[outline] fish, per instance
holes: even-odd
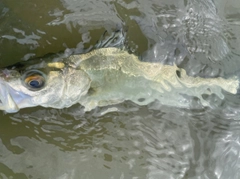
[[[192,103],[192,99],[197,99],[203,107],[211,105],[209,101],[203,96],[214,94],[224,100],[224,92],[232,94],[237,94],[239,87],[239,79],[236,75],[228,78],[217,77],[215,78],[205,78],[188,76],[186,71],[174,65],[166,65],[161,63],[141,61],[138,56],[126,49],[126,36],[124,30],[118,30],[108,37],[102,36],[96,45],[86,52],[79,54],[73,54],[66,57],[61,57],[50,56],[41,58],[41,60],[30,60],[6,67],[0,69],[0,110],[10,113],[14,113],[24,108],[39,106],[60,109],[67,108],[78,103],[84,107],[84,111],[90,111],[98,107],[109,106],[118,104],[128,100],[140,105],[146,105],[157,100],[164,105],[183,108],[191,108]]]

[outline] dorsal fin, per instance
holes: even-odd
[[[115,47],[120,48],[124,48],[125,43],[125,39],[126,35],[123,29],[119,29],[121,30],[118,30],[112,33],[110,36],[106,37],[107,31],[105,31],[103,35],[101,37],[97,42],[93,48],[92,50],[102,48]]]

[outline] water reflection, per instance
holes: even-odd
[[[146,106],[137,106],[129,101],[115,106],[99,108],[87,113],[83,113],[83,108],[78,105],[62,110],[39,108],[31,108],[22,110],[15,114],[5,114],[1,112],[0,131],[0,178],[84,178],[147,178],[151,179],[166,178],[220,178],[229,179],[240,178],[239,173],[240,164],[239,157],[239,118],[240,114],[238,97],[225,94],[225,100],[219,99],[213,95],[205,96],[211,104],[211,108],[203,108],[196,110],[181,109],[164,106],[157,101]],[[142,60],[149,61],[156,61],[168,64],[175,64],[185,69],[191,75],[208,77],[219,76],[226,76],[239,70],[239,8],[240,4],[237,0],[223,1],[199,0],[172,1],[156,0],[146,1],[142,0],[136,1],[121,0],[117,1],[74,1],[70,0],[54,1],[25,1],[1,0],[0,5],[0,64],[3,66],[36,56],[42,56],[48,53],[66,50],[77,52],[95,43],[104,30],[112,31],[115,27],[124,26],[128,28],[128,45],[134,53],[142,55]],[[116,112],[107,112],[116,108]]]
[[[194,178],[197,176],[204,178],[219,178],[231,175],[237,171],[239,166],[237,160],[239,144],[239,121],[228,119],[224,119],[209,110],[189,111],[181,109],[175,109],[159,105],[159,110],[152,109],[152,106],[156,107],[156,104],[140,107],[129,102],[118,105],[118,112],[109,113],[102,115],[103,108],[98,108],[92,113],[82,114],[82,107],[77,105],[65,110],[43,109],[22,110],[18,113],[3,121],[4,122],[1,126],[1,141],[2,145],[1,152],[5,156],[1,158],[1,162],[15,173],[24,173],[26,177],[35,176],[42,178],[55,178],[59,177],[72,178],[109,178],[114,177],[119,178],[123,177],[130,178]],[[19,163],[12,165],[12,161],[19,161]],[[224,166],[226,160],[229,167]],[[11,131],[7,130],[11,127]]]

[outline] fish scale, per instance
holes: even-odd
[[[185,70],[179,68],[175,65],[173,66],[156,63],[141,62],[135,54],[130,54],[126,51],[113,47],[103,48],[94,50],[86,54],[76,55],[69,57],[70,61],[79,65],[75,68],[81,69],[89,75],[91,80],[91,87],[95,92],[85,96],[81,99],[80,104],[84,105],[86,110],[90,110],[98,106],[103,106],[120,103],[125,100],[131,100],[140,105],[149,103],[157,99],[164,104],[169,105],[173,105],[179,107],[188,107],[189,105],[183,104],[184,98],[184,94],[199,98],[203,106],[209,106],[208,102],[201,97],[205,94],[216,94],[221,98],[223,98],[222,89],[232,94],[236,94],[239,87],[239,82],[236,77],[225,79],[220,77],[218,78],[208,78],[192,77],[187,75]],[[140,102],[140,98],[145,100]]]
[[[92,70],[96,70],[111,69],[120,70],[124,73],[130,76],[142,76],[149,80],[159,82],[167,81],[172,84],[173,87],[178,88],[184,86],[189,88],[202,86],[207,85],[212,86],[216,85],[230,93],[236,94],[239,87],[239,79],[235,76],[229,79],[225,79],[220,77],[216,78],[210,78],[192,77],[187,75],[185,70],[179,68],[175,65],[173,66],[167,65],[163,65],[159,63],[154,63],[142,62],[138,60],[138,57],[125,51],[112,47],[108,48],[104,48],[95,50],[87,54],[77,55],[70,57],[70,60],[74,62],[79,64],[78,68],[80,68],[85,71]],[[177,72],[179,72],[180,76],[177,75]]]

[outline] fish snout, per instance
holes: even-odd
[[[9,88],[7,84],[4,80],[5,79],[0,78],[0,110],[3,110],[9,113],[17,112],[19,109],[18,107],[14,101],[10,93],[10,92]]]

